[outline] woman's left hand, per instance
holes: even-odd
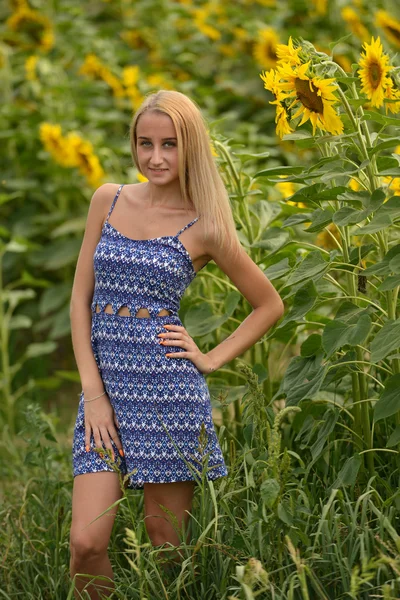
[[[162,338],[163,344],[170,346],[178,346],[184,348],[183,353],[182,351],[171,353],[167,353],[165,357],[186,358],[190,359],[201,373],[207,374],[215,370],[210,359],[206,354],[202,353],[194,341],[183,326],[171,324],[163,326],[167,329],[167,332],[158,334],[158,337]]]

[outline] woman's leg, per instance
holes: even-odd
[[[187,532],[186,542],[188,543],[189,539],[188,523],[190,516],[186,511],[191,511],[195,482],[193,481],[181,481],[183,482],[163,483],[144,483],[144,499],[145,521],[147,532],[154,547],[168,542],[176,547],[181,543],[172,523],[174,519],[160,507],[160,503],[175,515],[179,531],[184,527]],[[177,552],[171,552],[166,553],[169,559],[179,562],[181,555]]]
[[[71,579],[77,573],[86,573],[92,575],[103,575],[113,579],[113,574],[107,551],[108,546],[118,506],[114,507],[108,511],[102,517],[91,523],[95,519],[122,496],[118,475],[118,473],[104,471],[77,475],[74,479],[72,502],[72,520],[70,536],[70,549],[71,553],[70,568]],[[92,600],[100,600],[96,588],[104,595],[111,595],[114,585],[107,581],[97,581],[97,587],[94,582],[86,587]],[[76,582],[75,598],[83,598],[76,590],[82,591],[91,578],[77,577]]]

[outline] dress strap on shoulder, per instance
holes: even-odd
[[[116,194],[114,198],[109,211],[105,222],[108,222],[108,220],[111,214],[117,200],[119,196],[121,191],[125,184],[122,184],[118,189]]]
[[[196,218],[186,225],[177,233],[175,237],[179,237],[180,234],[184,232],[187,228],[191,227],[195,222],[197,222],[200,217],[196,217]]]

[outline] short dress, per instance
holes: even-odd
[[[126,237],[107,222],[123,187],[121,184],[112,203],[93,257],[95,283],[92,303],[91,347],[107,394],[116,414],[119,425],[117,429],[124,451],[124,457],[120,456],[113,441],[112,445],[116,456],[116,463],[112,466],[106,452],[101,459],[91,431],[90,452],[85,451],[84,394],[81,390],[74,430],[72,448],[73,476],[86,473],[118,470],[125,476],[125,487],[133,489],[143,488],[145,483],[165,483],[191,480],[198,484],[204,476],[211,481],[228,474],[213,422],[210,396],[205,377],[189,358],[165,357],[166,353],[185,351],[181,346],[160,345],[157,334],[165,331],[163,324],[183,325],[178,315],[182,296],[196,274],[190,255],[179,238],[180,234],[195,223],[199,217],[190,222],[175,235],[139,240]],[[150,317],[135,317],[139,308],[147,308]],[[128,306],[131,317],[117,314],[121,306]],[[112,306],[113,314],[103,311],[108,303]],[[170,315],[158,316],[162,309],[168,310]]]

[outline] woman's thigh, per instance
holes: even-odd
[[[180,545],[179,536],[175,533],[174,524],[180,532],[183,525],[186,529],[190,516],[187,511],[191,511],[195,485],[195,481],[181,481],[183,482],[163,483],[144,483],[144,500],[145,522],[148,533],[153,545],[161,545],[167,541],[175,545]],[[163,510],[162,506],[166,507],[172,514],[172,516]]]
[[[71,549],[79,553],[93,552],[100,553],[107,549],[119,504],[109,509],[122,495],[118,475],[113,472],[101,471],[103,472],[90,473],[77,475],[74,479],[72,499]],[[102,517],[98,516],[107,511]]]

